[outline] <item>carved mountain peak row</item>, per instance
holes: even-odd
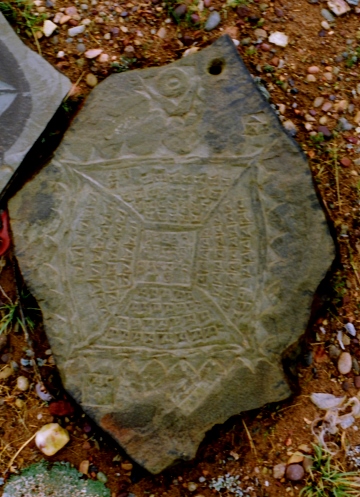
[[[222,37],[209,48],[164,67],[110,76],[92,92],[51,162],[9,202],[16,253],[26,281],[42,309],[46,331],[66,389],[86,411],[140,463],[155,474],[179,458],[192,457],[206,430],[237,413],[285,398],[290,393],[281,365],[281,355],[305,330],[312,296],[333,259],[333,244],[315,194],[306,161],[294,142],[285,134],[274,113],[261,96],[228,37]]]

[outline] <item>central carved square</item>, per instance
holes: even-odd
[[[141,233],[140,249],[136,266],[136,271],[135,280],[139,283],[155,283],[172,285],[191,286],[192,280],[192,270],[195,253],[196,231],[179,232],[159,231],[147,230]]]

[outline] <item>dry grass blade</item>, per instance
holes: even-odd
[[[10,469],[17,457],[26,446],[35,438],[36,434],[37,433],[35,433],[25,442],[24,443],[15,454],[11,459],[6,468],[5,473]]]
[[[251,449],[257,459],[257,453],[256,448],[250,433],[244,420],[242,418],[242,422],[246,432],[249,442]]]

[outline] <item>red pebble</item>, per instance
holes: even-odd
[[[352,163],[352,161],[348,158],[345,157],[340,160],[341,165],[345,167],[350,167]]]
[[[7,211],[1,211],[0,217],[1,221],[0,238],[0,256],[4,255],[6,253],[10,246],[9,224],[8,214]]]
[[[59,400],[61,401],[56,401],[51,403],[49,406],[49,410],[51,415],[56,416],[69,416],[73,414],[74,413],[74,409],[70,402],[63,400]]]

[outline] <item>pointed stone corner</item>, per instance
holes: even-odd
[[[309,168],[298,146],[285,132],[267,102],[261,96],[228,37],[221,38],[209,48],[167,66],[112,75],[96,88],[66,135],[52,163],[43,170],[9,202],[16,253],[26,281],[42,309],[45,327],[66,389],[95,421],[115,438],[136,461],[155,474],[179,459],[192,459],[206,431],[235,414],[286,398],[290,393],[281,364],[281,355],[306,329],[313,295],[333,260],[335,248],[313,186]]]
[[[0,191],[3,189],[31,147],[39,137],[53,116],[71,87],[70,80],[57,71],[39,55],[27,47],[18,37],[6,20],[2,13],[0,13]]]

